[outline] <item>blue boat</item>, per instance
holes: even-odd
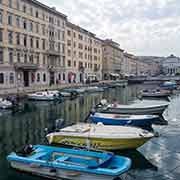
[[[91,115],[90,116],[90,120],[95,123],[101,122],[106,125],[128,125],[135,126],[146,127],[150,127],[152,124],[154,122],[158,120],[159,120],[159,116],[155,115],[133,115],[119,114],[101,113],[96,113]]]
[[[10,163],[11,167],[21,171],[44,177],[55,179],[59,179],[61,178],[75,180],[90,180],[94,179],[99,180],[112,180],[118,177],[125,172],[128,171],[131,165],[131,160],[128,158],[120,156],[117,156],[112,153],[104,152],[97,152],[85,150],[81,150],[65,148],[61,148],[49,146],[37,145],[33,146],[31,145],[26,148],[21,154],[16,153],[12,153],[6,157]]]
[[[159,86],[164,89],[173,90],[177,88],[177,85],[175,81],[168,81],[164,82],[164,83]]]

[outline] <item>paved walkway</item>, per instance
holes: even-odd
[[[37,91],[41,91],[46,89],[51,90],[61,89],[68,88],[81,87],[90,86],[88,85],[90,84],[74,83],[68,84],[68,83],[66,84],[61,84],[49,86],[45,85],[40,86],[26,87],[12,88],[4,89],[0,89],[0,96],[6,95],[17,94],[21,95],[22,96],[27,95],[25,94],[35,92]],[[116,83],[114,82],[125,84],[128,82],[125,80],[120,80],[118,81],[101,81],[97,83],[91,83],[90,85],[98,85],[104,83]]]

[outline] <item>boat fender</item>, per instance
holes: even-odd
[[[102,122],[98,122],[97,125],[98,126],[103,126],[104,124]]]
[[[130,121],[127,121],[127,125],[128,125],[132,124],[132,120],[128,120]]]

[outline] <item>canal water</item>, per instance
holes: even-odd
[[[45,136],[46,132],[45,129],[48,128],[49,130],[54,129],[55,125],[56,119],[64,119],[62,127],[73,124],[77,122],[84,121],[91,107],[99,103],[102,98],[104,98],[110,101],[117,100],[123,104],[129,103],[137,98],[139,90],[146,87],[140,85],[135,85],[124,88],[118,88],[108,89],[102,93],[85,94],[73,100],[67,100],[61,103],[59,102],[29,102],[27,101],[23,102],[23,109],[19,112],[14,113],[10,111],[0,111],[0,180],[40,180],[40,178],[17,172],[9,168],[9,166],[6,160],[6,156],[11,152],[18,149],[28,143],[33,144],[45,144],[46,142]],[[168,121],[168,125],[159,126],[155,124],[154,129],[160,133],[160,137],[154,138],[138,149],[137,150],[121,151],[116,152],[117,154],[127,156],[132,159],[132,167],[130,171],[121,176],[121,180],[130,180],[134,179],[141,180],[167,180],[171,179],[176,180],[180,179],[180,112],[179,108],[180,102],[180,96],[175,95],[171,97],[170,105],[164,115],[165,119]]]

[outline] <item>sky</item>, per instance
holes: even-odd
[[[68,16],[69,21],[82,27],[96,34],[97,37],[104,39],[112,39],[120,44],[120,47],[127,52],[142,56],[167,56],[171,54],[178,56],[180,56],[180,0],[88,0],[38,0],[41,2],[51,7],[56,7],[57,10]]]

